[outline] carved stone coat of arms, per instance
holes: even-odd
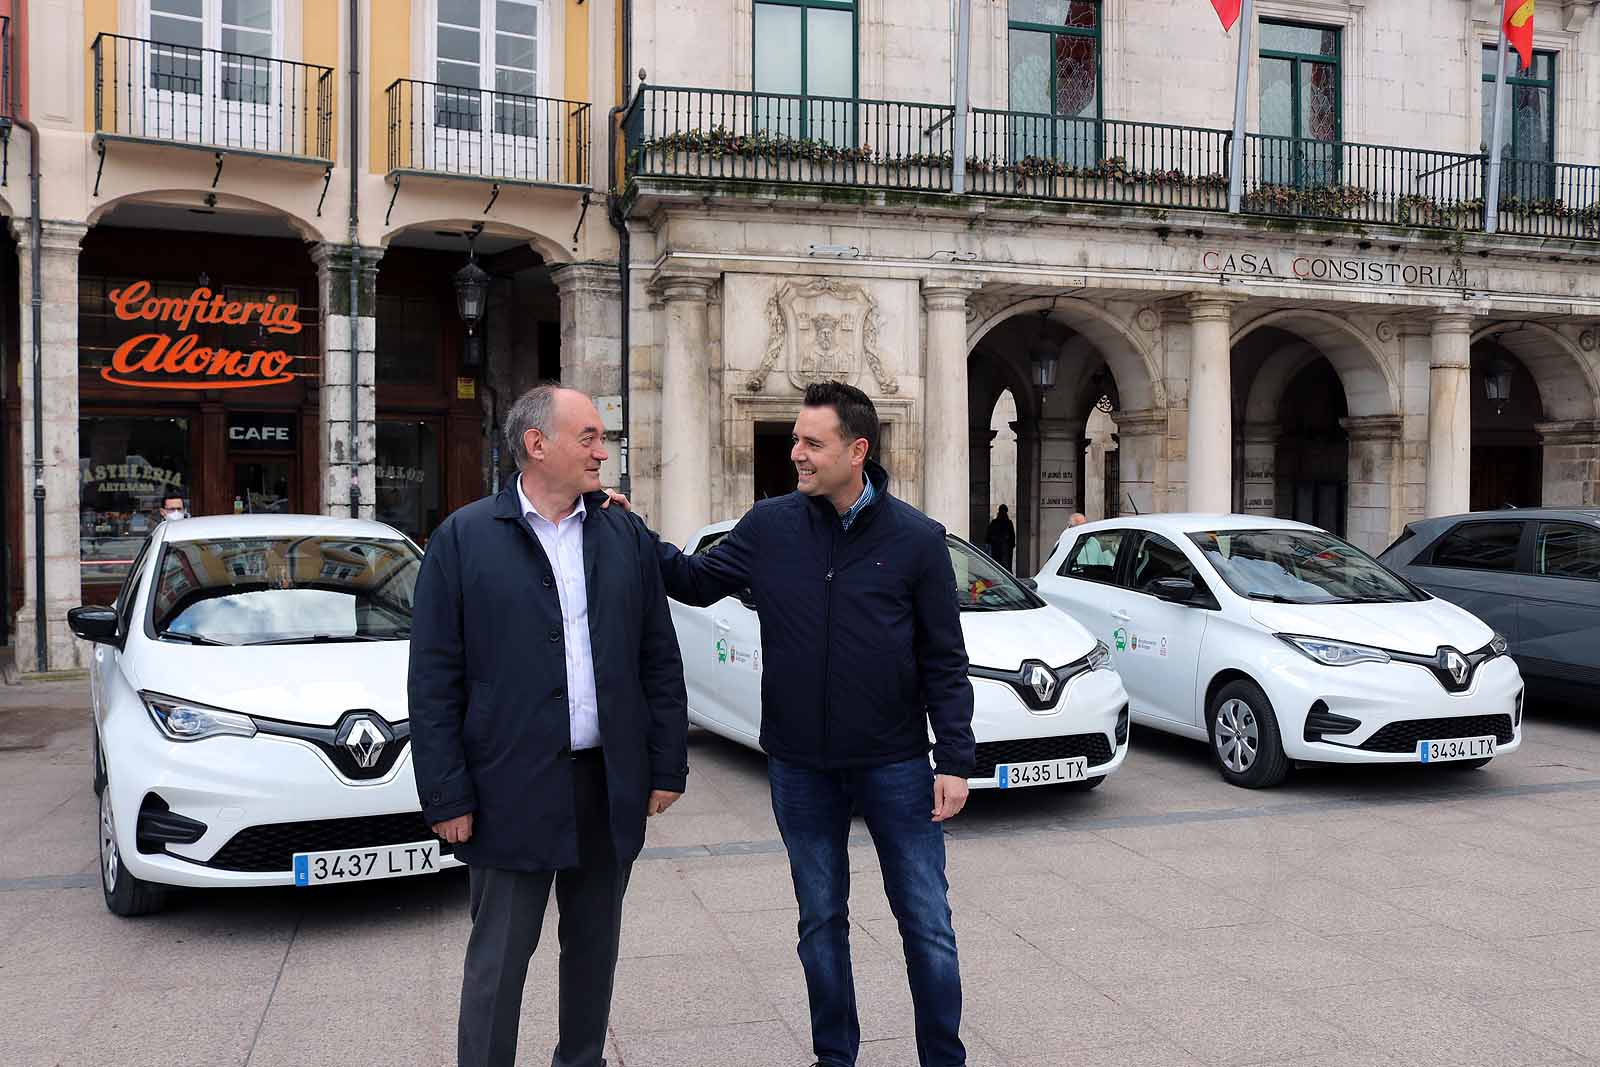
[[[780,360],[784,361],[789,381],[799,390],[814,382],[837,380],[856,385],[864,363],[871,371],[881,394],[893,394],[899,389],[895,377],[887,372],[878,349],[881,320],[876,302],[863,286],[826,278],[784,283],[766,303],[765,314],[769,333],[762,363],[746,384],[749,391],[758,393]]]

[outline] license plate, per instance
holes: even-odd
[[[1492,734],[1478,737],[1418,741],[1418,761],[1425,763],[1491,758],[1495,755],[1496,737]]]
[[[999,787],[1003,789],[1037,786],[1087,780],[1088,761],[1084,756],[1065,759],[996,765],[996,775]]]
[[[424,841],[365,849],[296,853],[293,857],[295,885],[303,887],[339,882],[350,882],[431,873],[440,870],[439,841]]]

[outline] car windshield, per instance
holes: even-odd
[[[157,638],[194,644],[252,645],[402,640],[410,636],[415,584],[421,560],[415,548],[405,540],[306,536],[195,539],[166,545],[157,570],[151,620]]]
[[[953,537],[947,537],[947,545],[955,574],[958,605],[961,611],[1000,611],[1032,609],[1043,606],[1044,602],[985,554],[965,542]]]
[[[1356,547],[1332,535],[1318,531],[1291,529],[1213,530],[1189,535],[1224,581],[1239,595],[1252,599],[1284,603],[1307,604],[1409,602],[1425,597]]]

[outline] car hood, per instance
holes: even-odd
[[[1431,655],[1445,645],[1470,653],[1489,643],[1495,631],[1471,614],[1451,603],[1436,598],[1423,601],[1380,604],[1284,605],[1259,602],[1251,603],[1250,614],[1255,621],[1273,631],[1354,643],[1407,653]]]
[[[1085,628],[1065,613],[1053,607],[1043,607],[1035,609],[998,611],[965,611],[960,614],[970,664],[1001,670],[1016,670],[1027,659],[1037,659],[1053,667],[1062,666],[1084,657],[1094,648],[1095,640]]]
[[[348,709],[372,709],[391,722],[408,719],[407,680],[409,641],[398,641],[243,647],[190,646],[167,642],[141,642],[135,657],[124,657],[124,670],[132,658],[135,669],[127,672],[136,687],[245,714],[308,725],[333,726]]]

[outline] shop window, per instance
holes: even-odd
[[[810,138],[838,145],[853,144],[856,113],[854,101],[857,78],[856,18],[852,0],[765,0],[754,4],[753,86],[757,94],[755,123],[758,130],[783,138]]]
[[[1265,182],[1300,187],[1338,183],[1340,167],[1337,143],[1341,136],[1341,32],[1335,28],[1261,20],[1259,109],[1261,133],[1269,139],[1262,143],[1261,173]]]
[[[424,543],[443,518],[439,431],[433,423],[413,420],[381,420],[377,423],[376,452],[376,518],[401,531],[418,543]]]
[[[87,584],[121,584],[142,543],[161,521],[161,502],[170,495],[183,498],[186,509],[190,502],[190,420],[183,418],[143,417],[85,417],[80,420],[80,546],[82,583]]]
[[[1013,113],[1012,150],[1017,158],[1040,157],[1091,166],[1101,158],[1101,80],[1100,3],[1096,0],[1014,0],[1010,7],[1009,42],[1009,108]]]
[[[444,362],[443,341],[446,329],[438,299],[391,296],[379,296],[377,304],[376,378],[383,385],[417,386],[436,388],[439,384]],[[451,327],[457,331],[461,329],[459,321]]]
[[[1555,52],[1535,52],[1532,67],[1519,69],[1520,60],[1513,49],[1507,63],[1507,84],[1503,116],[1501,199],[1537,200],[1553,196],[1555,177]],[[1498,67],[1498,47],[1485,45],[1482,51],[1481,118],[1484,149],[1493,138],[1494,121],[1495,79]]]

